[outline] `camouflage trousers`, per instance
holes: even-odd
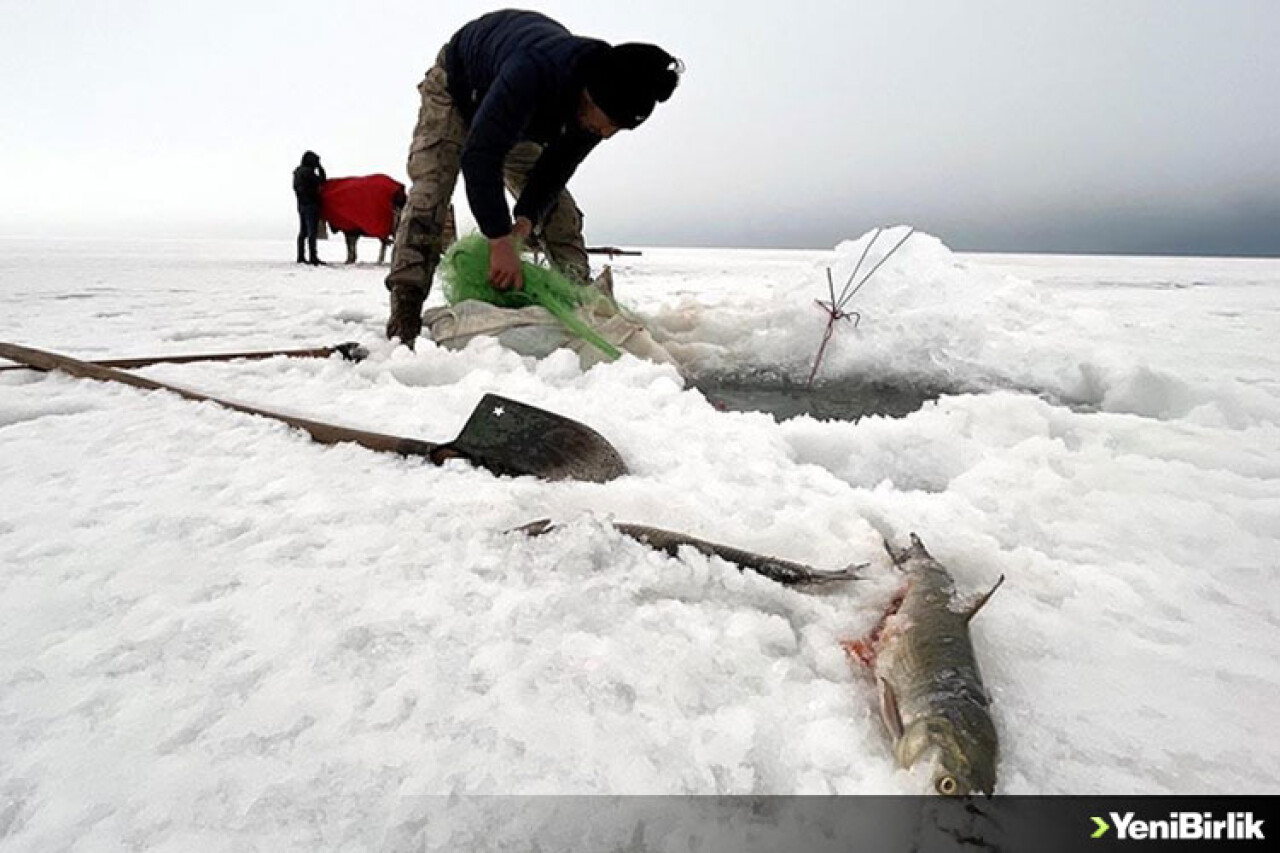
[[[448,90],[444,49],[419,86],[421,106],[410,150],[407,169],[411,184],[395,237],[391,268],[385,280],[388,289],[404,285],[428,293],[443,250],[456,238],[451,201],[460,170],[461,154],[467,127]],[[589,263],[583,236],[583,216],[569,192],[564,189],[542,222],[535,224],[535,233],[552,263],[571,278],[585,283],[589,278]],[[543,147],[528,141],[516,144],[504,162],[504,180],[508,190],[518,197]]]

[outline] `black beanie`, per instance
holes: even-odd
[[[657,103],[667,101],[677,85],[683,66],[680,61],[655,45],[640,43],[628,43],[604,48],[590,58],[585,73],[585,88],[594,102],[618,128],[633,129],[648,118]]]

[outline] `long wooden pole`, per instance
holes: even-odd
[[[104,367],[129,369],[163,363],[190,363],[211,361],[262,360],[277,357],[300,358],[326,358],[335,353],[341,354],[345,360],[358,362],[367,357],[367,349],[355,342],[347,342],[325,347],[284,350],[202,354],[186,354],[101,360],[95,360],[88,363]],[[0,366],[0,371],[32,369],[29,365],[20,364],[9,366]]]
[[[359,430],[292,416],[229,401],[107,367],[48,352],[0,341],[0,357],[40,370],[49,371],[58,370],[77,377],[120,383],[147,390],[164,390],[196,402],[211,402],[226,408],[279,421],[304,431],[315,441],[325,444],[351,442],[372,450],[426,457],[438,465],[451,456],[460,455],[441,445],[425,441]]]

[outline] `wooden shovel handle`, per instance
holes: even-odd
[[[176,355],[98,360],[87,363],[105,367],[129,369],[164,363],[174,363],[179,364],[212,361],[261,360],[276,357],[303,358],[325,358],[335,353],[341,353],[346,360],[359,361],[366,357],[368,351],[355,342],[347,342],[339,345],[318,348],[227,353]],[[31,369],[29,365],[20,364],[11,366],[0,366],[0,372],[27,369]]]
[[[372,450],[424,457],[439,465],[449,457],[460,455],[447,446],[419,440],[359,430],[292,416],[228,401],[118,370],[56,354],[0,341],[0,357],[37,369],[47,371],[58,370],[77,377],[120,383],[142,389],[168,391],[189,400],[214,403],[226,408],[279,421],[306,432],[317,442],[327,444],[351,442]]]

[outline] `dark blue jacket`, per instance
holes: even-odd
[[[601,138],[579,127],[577,115],[582,84],[582,59],[606,46],[602,41],[572,35],[565,27],[537,12],[506,10],[484,15],[460,29],[446,47],[446,67],[451,95],[469,126],[461,157],[468,199],[481,231],[491,239],[511,232],[512,220],[504,193],[503,160],[514,145],[524,139],[544,144],[544,148],[515,207],[514,216],[525,216],[536,223],[545,214],[576,169]]]

